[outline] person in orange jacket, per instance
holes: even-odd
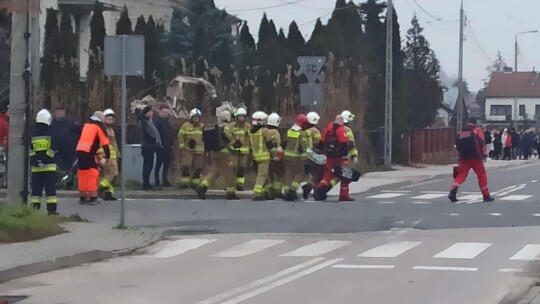
[[[99,166],[96,160],[97,152],[101,147],[103,150],[105,161],[110,160],[110,142],[103,124],[104,118],[103,112],[97,111],[90,117],[90,121],[83,127],[76,149],[78,160],[78,183],[80,199],[81,204],[98,204],[98,194]]]

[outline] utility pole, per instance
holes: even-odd
[[[384,167],[390,168],[392,164],[392,124],[392,120],[393,112],[392,114],[393,92],[393,10],[393,0],[388,0],[386,20],[387,25],[386,34],[386,79],[385,102],[385,114],[384,159]]]
[[[28,179],[28,167],[25,162],[28,152],[25,148],[25,124],[27,108],[27,100],[29,92],[27,88],[27,82],[29,75],[28,61],[29,39],[29,17],[31,9],[35,9],[33,0],[11,0],[12,14],[11,70],[10,80],[9,131],[8,172],[7,204],[21,204],[26,202],[27,196],[25,183]]]
[[[464,13],[463,4],[463,0],[461,0],[460,19],[460,23],[459,46],[459,61],[458,84],[458,89],[457,112],[457,116],[456,127],[458,132],[462,130],[463,124],[463,115],[464,107],[463,100],[464,102],[463,81],[463,55],[464,33],[465,17]]]
[[[515,34],[515,38],[514,49],[515,53],[514,54],[515,63],[514,68],[514,72],[518,72],[518,56],[519,52],[518,37],[520,35],[526,34],[537,33],[540,31],[536,30],[530,30],[528,31],[520,32]],[[517,130],[518,126],[519,115],[518,110],[518,97],[516,93],[514,96],[513,116],[514,126]]]

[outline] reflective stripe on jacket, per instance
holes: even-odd
[[[256,162],[260,163],[261,162],[270,161],[271,157],[270,156],[270,152],[266,146],[266,142],[271,140],[271,136],[269,130],[266,128],[262,128],[254,132],[249,134],[250,146],[253,154],[253,158]]]
[[[179,148],[182,150],[187,150],[193,152],[197,154],[204,154],[203,129],[203,123],[194,124],[191,122],[185,122],[180,129],[178,135]],[[191,140],[195,142],[195,147],[190,149],[190,144]]]
[[[304,153],[307,147],[306,135],[305,131],[289,129],[286,136],[283,146],[285,158],[297,158],[304,157]]]
[[[107,146],[110,144],[109,138],[107,136],[104,131],[104,129],[99,123],[95,122],[90,122],[85,124],[82,130],[76,149],[77,152],[85,152],[93,154],[97,152],[100,147]]]
[[[249,154],[249,131],[251,127],[247,122],[240,126],[238,122],[234,122],[229,125],[229,129],[231,136],[232,134],[231,141],[231,151],[239,152],[244,155]],[[233,145],[237,140],[243,145],[239,148],[234,148]]]

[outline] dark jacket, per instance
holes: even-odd
[[[52,142],[52,150],[57,151],[57,154],[62,157],[68,157],[66,158],[74,157],[76,153],[75,150],[81,131],[81,127],[76,125],[74,122],[67,118],[60,120],[53,119],[52,123],[50,127],[50,131]]]
[[[484,131],[484,135],[485,141],[486,144],[490,144],[492,143],[491,132],[487,131]]]
[[[512,140],[512,147],[519,147],[520,145],[520,136],[516,131],[512,131],[514,132],[511,132]]]
[[[152,121],[145,117],[139,121],[139,125],[141,145],[142,148],[158,148],[162,146],[161,137],[158,130],[155,126]]]
[[[163,118],[161,117],[157,117],[153,122],[160,135],[161,140],[163,148],[164,147],[172,147],[173,143],[173,132],[168,119]]]

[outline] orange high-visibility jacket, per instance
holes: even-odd
[[[77,152],[84,152],[92,154],[96,154],[97,150],[102,146],[105,153],[105,158],[110,159],[110,151],[108,147],[110,143],[109,139],[104,131],[104,129],[99,122],[94,122],[92,121],[84,125],[76,149]]]

